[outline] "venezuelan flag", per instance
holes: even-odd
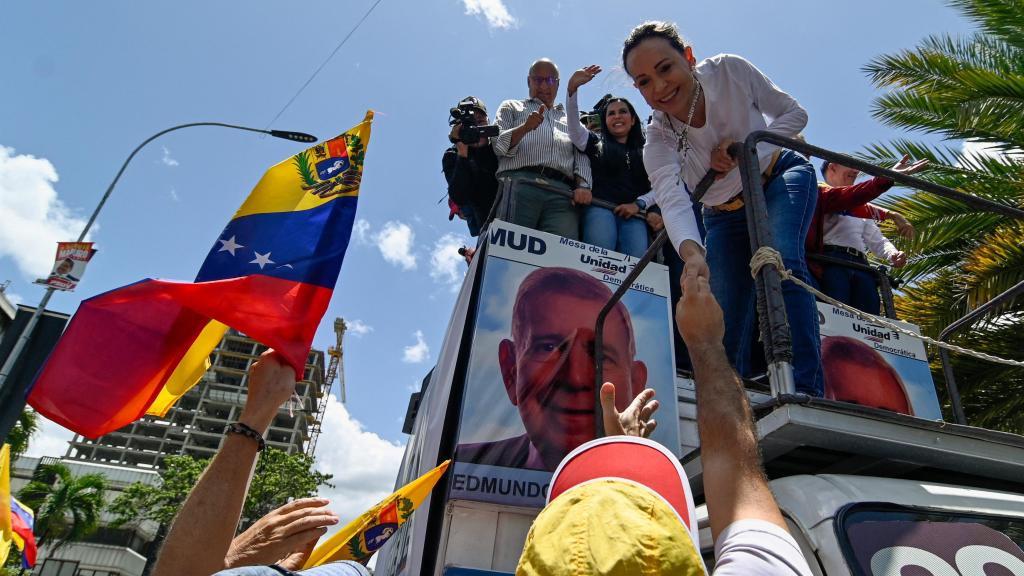
[[[37,548],[33,531],[34,525],[34,512],[12,496],[10,500],[10,506],[14,544],[22,554],[22,568],[29,569],[33,568],[36,562]]]
[[[307,569],[326,563],[343,560],[354,560],[365,564],[370,558],[397,530],[400,525],[406,522],[413,512],[429,494],[449,466],[451,461],[447,460],[440,465],[396,491],[348,524],[326,541],[314,549],[303,568]]]
[[[29,395],[29,403],[46,417],[82,435],[93,438],[129,424],[148,412],[161,415],[199,380],[209,366],[209,356],[229,326],[279,351],[301,379],[313,336],[331,298],[353,227],[365,150],[369,140],[372,112],[368,112],[363,122],[338,137],[308,149],[269,169],[214,243],[193,284],[148,279],[84,300],[38,376]]]

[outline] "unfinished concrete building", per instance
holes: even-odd
[[[75,435],[64,458],[115,465],[154,469],[162,467],[163,459],[169,455],[185,454],[198,458],[211,458],[220,447],[227,424],[238,420],[246,398],[248,369],[267,348],[235,330],[229,330],[211,356],[212,365],[199,383],[174,405],[164,417],[148,416],[123,428],[95,439]],[[325,377],[325,356],[323,351],[311,350],[306,363],[304,378],[297,386],[297,397],[280,410],[266,436],[267,445],[292,453],[312,453],[321,424],[331,384]]]

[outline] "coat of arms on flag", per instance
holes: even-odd
[[[356,211],[365,150],[370,138],[372,115],[369,111],[362,122],[339,136],[290,157],[268,169],[214,242],[193,283],[148,279],[84,300],[36,379],[28,402],[46,417],[91,439],[129,424],[147,414],[162,415],[206,373],[210,355],[230,326],[282,353],[300,380],[314,334],[329,304],[348,245]]]
[[[344,560],[354,560],[365,564],[377,550],[385,544],[411,516],[416,508],[423,502],[451,463],[449,459],[398,490],[349,523],[325,542],[314,549],[303,568],[309,568],[330,562]]]

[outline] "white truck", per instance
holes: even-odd
[[[889,339],[879,330],[860,330],[882,350],[918,364],[929,375],[911,396],[906,414],[849,403],[788,393],[785,374],[769,362],[770,387],[751,382],[747,393],[754,410],[765,470],[790,529],[815,574],[826,576],[1024,576],[1024,436],[942,421],[922,343],[911,337]],[[565,255],[550,248],[551,236],[525,234],[497,220],[485,231],[456,303],[437,365],[411,399],[404,429],[410,437],[396,484],[400,486],[454,455],[464,438],[466,407],[473,403],[466,391],[488,385],[504,395],[497,372],[481,372],[473,352],[484,336],[497,330],[489,314],[511,316],[513,291],[494,292],[493,278],[507,273],[508,245],[523,251],[525,262],[534,268],[563,265]],[[520,477],[502,472],[490,479],[492,496],[505,487],[509,494],[480,498],[467,489],[469,475],[458,473],[458,460],[428,499],[377,554],[376,574],[443,576],[513,574],[530,524],[543,504],[543,498],[512,497]],[[701,517],[701,548],[709,569],[714,566],[713,547],[702,502],[703,486],[693,381],[679,371],[670,392],[660,391],[664,412],[679,418],[670,438],[690,480]],[[653,264],[640,276],[615,275],[647,264],[605,251],[598,260],[581,255],[583,263],[610,259],[623,264],[581,267],[614,288],[655,296],[667,282],[665,267]],[[902,183],[924,188],[924,183],[810,146],[810,153],[874,174],[882,173]],[[475,421],[502,420],[500,402],[477,402]],[[760,180],[745,179],[745,199],[756,217]],[[806,144],[756,133],[748,139],[747,147],[765,139],[797,149]],[[543,476],[535,470],[522,470],[524,495],[531,481],[543,485]],[[557,250],[597,251],[592,247],[569,243]],[[638,342],[649,335],[647,324],[636,329]],[[664,408],[670,393],[676,394],[672,411]],[[958,395],[953,400],[954,413],[961,413]],[[476,471],[494,468],[477,463]]]

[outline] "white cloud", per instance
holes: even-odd
[[[180,198],[177,193],[175,188],[171,187],[169,191],[170,196],[174,202],[180,202]]]
[[[69,441],[73,439],[75,433],[47,419],[43,415],[38,415],[39,425],[39,430],[30,440],[29,447],[25,454],[26,456],[37,457],[47,456],[54,457],[62,457],[67,453]]]
[[[351,333],[356,336],[360,337],[374,331],[373,327],[358,319],[354,319],[352,320],[346,320],[347,332]]]
[[[354,233],[358,242],[362,244],[370,244],[369,235],[370,225],[368,221],[364,219],[358,219],[354,224]]]
[[[374,235],[374,240],[385,260],[406,270],[411,270],[417,268],[417,262],[413,250],[415,235],[411,227],[405,223],[393,221],[388,221],[379,232]]]
[[[163,154],[161,160],[162,163],[167,166],[174,167],[178,166],[179,162],[171,156],[169,149],[165,146],[162,147]]]
[[[519,22],[510,13],[502,0],[462,0],[465,7],[465,13],[471,15],[481,15],[486,19],[487,23],[490,28],[510,28],[515,26]]]
[[[466,267],[464,258],[457,251],[467,243],[465,239],[457,235],[449,233],[443,236],[435,242],[434,248],[431,254],[431,266],[430,275],[434,280],[451,286],[452,290],[457,290],[465,274]]]
[[[973,140],[964,140],[961,145],[961,151],[966,156],[979,159],[988,158],[992,158],[1004,162],[1008,162],[1014,159],[1019,159],[1024,152],[1015,149],[1007,152],[1000,149],[996,146],[989,143]]]
[[[422,331],[418,330],[414,334],[416,339],[416,343],[412,345],[404,347],[402,361],[406,363],[421,363],[430,358],[430,353],[429,348],[423,337]]]
[[[23,154],[15,155],[15,149],[0,145],[0,227],[0,257],[12,258],[26,278],[44,277],[51,270],[54,260],[57,241],[74,241],[84,226],[85,221],[75,217],[71,210],[60,200],[53,186],[59,179],[56,169],[48,160]]]
[[[402,445],[390,442],[365,428],[362,423],[352,418],[344,405],[332,393],[327,400],[327,405],[315,456],[317,467],[321,472],[333,474],[333,488],[321,487],[319,495],[331,500],[329,508],[338,515],[340,521],[322,538],[321,542],[363,512],[394,491],[394,486],[404,449]]]
[[[12,305],[17,306],[25,301],[23,296],[14,292],[4,291],[4,295],[6,298]]]

